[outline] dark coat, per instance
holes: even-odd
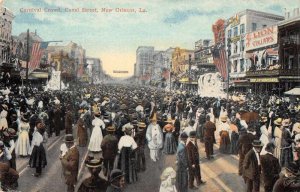
[[[102,141],[101,146],[102,151],[102,155],[105,160],[114,160],[117,154],[118,150],[118,141],[116,137],[116,136],[109,134],[105,136]]]
[[[273,189],[273,192],[293,192],[300,191],[300,182],[299,178],[290,178],[283,176],[276,181],[276,182]]]
[[[179,143],[177,150],[177,156],[176,154],[177,160],[177,166],[176,179],[176,183],[178,191],[179,192],[187,192],[188,190],[188,159],[187,150],[184,144],[183,143]]]
[[[252,180],[257,179],[259,179],[260,173],[258,163],[258,161],[253,148],[246,154],[243,165],[243,173],[244,177],[245,177]]]
[[[197,145],[196,147],[197,144],[195,145],[190,141],[187,145],[186,147],[187,149],[189,167],[191,168],[193,164],[194,165],[199,165],[200,161],[198,149]]]
[[[80,186],[78,190],[78,192],[106,192],[107,188],[109,184],[107,181],[99,177],[97,178],[88,177],[90,178],[85,179]]]
[[[75,185],[77,181],[78,170],[79,166],[79,152],[77,148],[78,147],[74,147],[70,149],[69,149],[66,153],[61,160],[63,170],[63,174],[65,178],[65,183],[68,185]]]
[[[71,111],[67,111],[67,112],[65,116],[65,124],[66,134],[72,134],[72,127],[73,119],[73,115]]]
[[[85,147],[87,144],[88,135],[87,134],[87,129],[84,123],[84,122],[83,118],[79,118],[77,122],[77,132],[78,142],[80,147]]]
[[[240,136],[240,137],[238,141],[239,145],[239,152],[240,156],[243,156],[247,154],[252,147],[252,143],[256,138],[256,136],[250,133],[246,133],[245,135]]]
[[[206,121],[206,123],[204,125],[204,138],[207,139],[213,139],[214,137],[214,132],[216,131],[216,127],[214,123],[210,121]]]
[[[273,186],[278,178],[279,178],[279,173],[281,172],[281,168],[279,162],[279,161],[277,158],[270,154],[265,154],[267,155],[263,155],[260,157],[261,163],[262,173],[264,181],[264,185],[267,186]]]

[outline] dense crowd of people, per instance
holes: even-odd
[[[91,175],[80,184],[78,191],[82,192],[91,191],[122,191],[126,185],[138,182],[139,172],[144,172],[147,168],[145,152],[149,151],[151,161],[156,162],[162,157],[161,152],[167,155],[176,155],[176,166],[167,168],[162,172],[160,192],[173,191],[186,192],[190,189],[195,189],[204,184],[201,175],[199,148],[203,142],[207,160],[215,159],[214,144],[219,143],[219,152],[223,154],[233,154],[239,156],[238,174],[242,176],[246,184],[247,191],[260,191],[261,180],[266,191],[295,191],[300,190],[299,164],[300,140],[300,103],[299,99],[289,100],[276,96],[263,96],[248,94],[244,101],[228,101],[224,99],[203,97],[190,93],[168,92],[159,89],[146,87],[134,87],[118,85],[95,85],[70,91],[40,91],[36,89],[23,93],[12,88],[4,90],[0,98],[1,109],[0,116],[0,156],[0,174],[1,188],[5,190],[17,188],[19,175],[17,171],[16,158],[23,158],[28,157],[28,166],[36,169],[33,176],[39,177],[47,163],[47,151],[46,144],[48,139],[65,133],[64,142],[60,148],[61,153],[59,157],[68,191],[75,191],[80,159],[78,147],[86,147],[89,153],[85,160],[85,164]],[[103,172],[104,178],[99,176],[99,172]]]

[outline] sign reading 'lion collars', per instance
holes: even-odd
[[[246,51],[253,50],[259,48],[268,46],[273,45],[277,43],[277,33],[278,29],[277,26],[269,26],[271,27],[266,27],[260,30],[259,30],[246,34],[246,38],[245,49]]]
[[[115,70],[113,70],[113,73],[128,73],[128,71]]]

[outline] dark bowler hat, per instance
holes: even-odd
[[[192,138],[195,138],[196,136],[196,131],[191,131],[189,135],[191,139]]]
[[[68,134],[66,135],[65,136],[64,141],[67,142],[74,142],[74,138],[72,134]]]
[[[108,131],[112,132],[116,130],[117,129],[113,126],[109,126],[105,129]]]
[[[180,138],[183,139],[187,139],[188,137],[188,136],[184,131],[182,134],[181,132]]]
[[[110,182],[112,182],[117,179],[125,175],[120,169],[116,169],[112,170],[112,171],[110,175]]]
[[[299,167],[295,162],[291,162],[291,164],[290,162],[286,168],[287,170],[288,171],[295,175],[299,176],[300,172],[299,174]]]
[[[101,167],[103,159],[102,158],[100,159],[92,159],[88,161],[85,162],[86,167],[93,168]]]
[[[263,147],[263,145],[261,141],[259,140],[254,140],[252,143],[253,147]]]

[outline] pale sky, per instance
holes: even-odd
[[[113,70],[129,71],[128,76],[133,74],[134,66],[136,59],[136,50],[138,46],[154,46],[156,50],[165,50],[171,47],[178,47],[189,49],[194,49],[194,42],[200,39],[213,39],[212,25],[217,19],[222,18],[226,19],[232,16],[236,13],[248,9],[252,9],[276,14],[284,16],[284,8],[291,10],[296,7],[300,7],[300,0],[187,0],[77,0],[5,0],[4,5],[14,12],[15,18],[13,22],[13,35],[18,35],[22,32],[24,32],[29,28],[31,32],[37,30],[38,34],[46,41],[55,40],[63,40],[65,44],[71,41],[75,42],[83,46],[86,50],[87,56],[100,58],[103,62],[103,66],[106,72],[114,77],[119,74],[112,74]],[[32,8],[41,8],[42,12],[25,13],[21,11]],[[97,8],[98,12],[94,13],[81,12],[82,8],[88,8],[92,9]],[[61,12],[45,12],[45,9],[53,8],[61,8]],[[120,9],[133,9],[137,12],[117,12],[118,7]],[[80,12],[73,13],[65,11],[66,8],[71,9],[79,8]],[[102,8],[112,9],[113,11],[109,13],[101,12]],[[139,8],[147,10],[145,12],[138,12]]]

